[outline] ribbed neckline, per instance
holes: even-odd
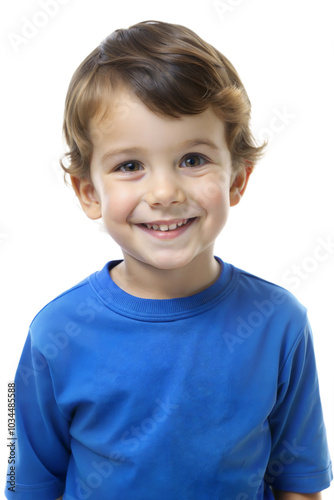
[[[140,298],[129,294],[117,286],[110,276],[110,269],[123,261],[120,260],[108,262],[101,270],[90,276],[89,280],[91,286],[108,308],[119,314],[135,319],[145,321],[172,321],[202,313],[211,308],[231,292],[235,285],[238,276],[237,269],[230,264],[224,263],[220,258],[215,257],[220,264],[221,270],[217,279],[212,285],[198,293],[187,297],[168,299],[150,299]]]

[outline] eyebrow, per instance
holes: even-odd
[[[199,138],[183,142],[176,147],[183,148],[190,148],[198,146],[202,146],[204,145],[210,147],[210,148],[215,150],[219,150],[219,147],[213,142],[210,139],[202,137],[204,138]]]
[[[181,149],[192,148],[198,146],[207,146],[215,150],[219,150],[219,147],[213,142],[210,139],[202,137],[204,138],[198,138],[186,141],[175,145],[175,149]],[[109,151],[102,157],[101,162],[105,162],[109,158],[115,157],[119,155],[134,155],[148,151],[144,148],[138,147],[132,147],[130,148],[121,148]]]
[[[109,158],[112,158],[122,154],[127,155],[135,155],[139,153],[144,151],[144,149],[139,147],[132,147],[130,148],[126,148],[122,149],[122,148],[110,151],[103,156],[101,160],[101,162],[103,162]]]

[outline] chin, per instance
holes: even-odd
[[[179,269],[185,267],[190,264],[193,260],[193,258],[191,257],[176,257],[172,258],[167,256],[166,257],[162,257],[158,259],[153,259],[149,262],[147,262],[147,264],[158,269],[164,270],[168,270]]]

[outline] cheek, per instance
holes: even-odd
[[[127,219],[129,215],[134,208],[136,204],[133,196],[126,190],[122,188],[118,188],[117,186],[113,186],[107,189],[106,189],[103,195],[102,208],[102,216],[105,222],[124,223]]]
[[[228,212],[229,206],[229,183],[216,178],[212,178],[202,183],[200,187],[196,191],[196,200],[208,213],[208,215],[211,211],[216,212],[222,215],[226,212]]]
[[[226,193],[221,191],[211,198],[210,208],[208,210],[208,215],[211,223],[211,227],[216,231],[220,232],[226,224],[229,212],[230,205],[229,202],[229,192]]]

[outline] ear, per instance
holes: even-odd
[[[97,191],[91,181],[87,178],[83,178],[71,176],[71,182],[74,190],[78,198],[82,208],[88,217],[93,220],[99,219],[101,216],[101,206]]]
[[[246,189],[248,182],[250,176],[253,170],[253,165],[249,162],[245,162],[245,164],[240,171],[237,172],[232,179],[230,190],[230,207],[237,205],[240,201]]]

